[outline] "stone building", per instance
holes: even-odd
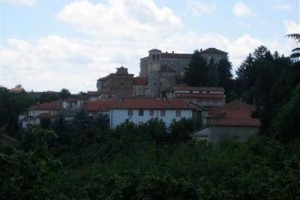
[[[108,76],[101,78],[97,80],[97,88],[98,92],[105,93],[113,93],[119,96],[120,97],[126,97],[131,96],[133,91],[133,87],[134,75],[128,73],[128,69],[122,66],[118,68],[116,73],[109,74]]]
[[[210,110],[208,116],[208,123],[206,128],[201,130],[191,136],[196,139],[202,139],[205,134],[209,142],[214,143],[218,143],[222,140],[228,137],[235,139],[238,141],[244,141],[248,139],[252,135],[258,133],[261,124],[259,120],[260,119],[252,118],[251,114],[255,111],[255,105],[250,105],[240,100],[236,100],[222,106],[220,107],[215,107]]]
[[[193,54],[179,53],[174,53],[174,51],[170,52],[172,53],[167,52],[163,53],[161,50],[157,49],[152,49],[151,51],[150,49],[148,56],[140,59],[140,76],[144,77],[148,77],[152,67],[151,66],[155,60],[155,63],[161,66],[164,65],[172,67],[173,70],[175,70],[177,76],[181,77],[185,76],[184,75],[185,68],[187,68],[191,60]],[[200,50],[202,55],[205,57],[208,63],[213,57],[214,61],[214,62],[218,63],[222,58],[226,58],[227,54],[227,52],[222,51],[215,48],[209,48],[205,50]]]
[[[146,95],[154,97],[163,97],[163,92],[181,82],[181,81],[184,76],[185,69],[189,66],[193,54],[171,53],[162,53],[162,51],[158,49],[151,49],[147,57],[141,58],[140,63],[140,77],[148,77],[148,89]],[[223,58],[227,58],[227,53],[222,51],[215,48],[209,48],[200,52],[209,63],[211,59],[217,63]]]

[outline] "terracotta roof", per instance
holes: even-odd
[[[209,91],[220,92],[224,92],[224,88],[220,87],[200,87],[184,86],[174,86],[174,90],[181,90],[196,91]]]
[[[134,83],[132,84],[137,85],[147,85],[148,80],[147,77],[135,77],[134,79]]]
[[[214,108],[210,110],[209,115],[209,125],[222,126],[250,126],[259,127],[260,123],[259,119],[252,118],[251,115],[252,112],[255,111],[255,107],[244,102],[239,100],[237,100],[229,103],[221,107]]]
[[[115,104],[115,102],[113,101],[89,101],[85,102],[85,103],[83,107],[86,111],[93,112],[104,111],[108,111],[113,104]]]
[[[185,101],[180,99],[166,100],[150,98],[134,98],[130,99],[126,99],[111,106],[112,109],[169,109],[171,110],[176,109],[180,109],[191,110],[192,109]]]
[[[62,105],[61,105],[51,102],[52,103],[47,103],[37,104],[30,107],[29,106],[29,110],[61,110],[63,109]]]
[[[207,49],[202,51],[201,53],[204,54],[216,54],[223,55],[228,53],[215,48],[209,48]]]
[[[42,113],[37,116],[36,117],[36,118],[43,119],[50,119],[54,117],[55,116],[49,113]]]
[[[175,94],[176,98],[186,98],[203,99],[207,99],[205,98],[214,99],[225,99],[225,95],[223,94],[211,94],[195,93],[177,93]]]

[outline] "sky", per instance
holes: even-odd
[[[97,90],[96,85],[97,79],[116,72],[116,68],[123,66],[128,68],[129,73],[139,75],[139,59],[147,56],[149,50],[156,48],[165,51],[180,53],[192,53],[197,50],[213,47],[228,52],[229,59],[232,63],[234,73],[246,57],[258,47],[263,45],[273,52],[277,51],[287,57],[293,49],[299,46],[295,41],[284,36],[290,33],[300,33],[300,7],[299,0],[173,0],[0,0],[0,85],[11,89],[20,83],[26,91],[59,91],[63,88],[69,89],[72,93],[76,93]]]

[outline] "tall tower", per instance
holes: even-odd
[[[160,50],[156,49],[153,49],[149,51],[149,65],[148,70],[149,68],[148,79],[148,83],[149,95],[153,97],[159,97],[160,95],[160,84],[161,86],[160,79],[160,72],[159,74],[161,64],[160,59],[161,61],[161,56],[162,52]]]

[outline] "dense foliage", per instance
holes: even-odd
[[[184,82],[188,85],[193,86],[213,86],[211,87],[217,86],[224,87],[226,95],[232,92],[232,86],[233,82],[232,78],[233,76],[231,70],[232,66],[227,56],[223,58],[217,63],[213,58],[208,60],[202,55],[201,51],[196,50],[192,56],[191,61],[189,65],[185,70]]]
[[[18,115],[35,102],[35,99],[27,93],[23,91],[24,92],[16,93],[10,92],[6,89],[4,88],[0,88],[0,134],[2,133],[6,133],[15,136],[17,136],[18,130]]]
[[[0,88],[0,134],[4,133],[12,136],[17,137],[19,132],[18,117],[21,113],[25,112],[27,108],[34,104],[39,103],[50,102],[71,97],[69,90],[63,89],[59,92],[38,92],[40,93],[22,91],[20,92],[12,92],[5,88]],[[43,127],[48,128],[50,124],[48,120],[42,120]]]
[[[259,46],[253,53],[248,56],[237,71],[236,90],[241,97],[249,103],[256,105],[257,109],[256,117],[260,118],[262,123],[261,131],[266,134],[276,114],[280,109],[291,97],[292,92],[300,81],[300,62],[292,62],[289,57],[280,56],[276,51],[273,55],[265,46]]]
[[[1,166],[0,193],[2,198],[9,199],[164,199],[295,199],[299,194],[298,190],[299,182],[299,165],[300,147],[298,141],[287,144],[283,144],[277,140],[257,135],[251,138],[247,142],[239,143],[229,139],[224,141],[217,145],[210,145],[203,141],[195,141],[190,138],[183,137],[181,130],[191,130],[196,126],[190,121],[185,119],[172,124],[170,130],[166,129],[163,122],[155,119],[143,124],[136,125],[128,121],[122,124],[114,130],[102,127],[84,128],[77,132],[72,130],[72,124],[66,132],[57,131],[58,139],[49,140],[55,134],[51,131],[35,127],[27,131],[21,145],[17,148],[1,148],[0,159]],[[60,136],[65,136],[62,142]],[[175,134],[170,136],[170,131]],[[48,146],[46,142],[48,138]]]

